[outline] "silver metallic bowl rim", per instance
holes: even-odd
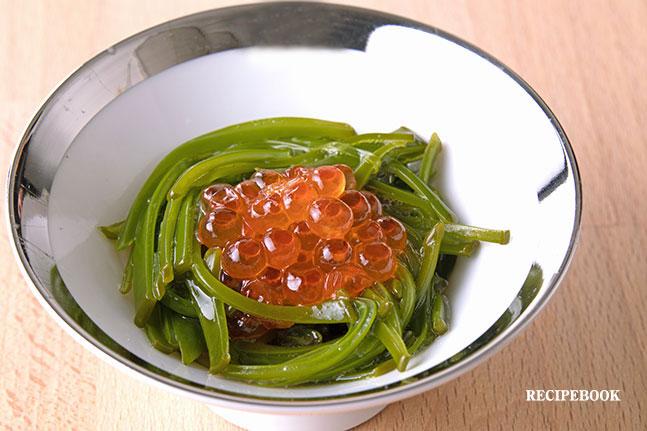
[[[389,385],[350,395],[309,400],[264,398],[229,394],[184,383],[158,374],[115,353],[86,332],[77,322],[73,320],[49,294],[33,272],[16,232],[15,223],[20,218],[16,212],[17,182],[17,169],[34,127],[37,121],[62,87],[72,78],[104,53],[99,53],[62,80],[44,100],[23,132],[12,155],[5,191],[7,223],[11,246],[25,280],[40,303],[66,332],[94,354],[123,371],[158,387],[196,400],[223,407],[260,412],[283,413],[301,413],[346,411],[386,404],[416,395],[440,385],[474,368],[506,345],[528,325],[546,305],[559,286],[572,260],[581,229],[582,205],[582,192],[579,168],[571,145],[561,125],[554,114],[533,88],[506,65],[478,47],[456,36],[432,26],[394,15],[363,8],[312,2],[271,2],[228,7],[204,11],[171,20],[140,32],[117,43],[115,47],[179,21],[186,21],[210,15],[216,16],[223,12],[244,12],[255,8],[259,9],[277,4],[303,8],[321,7],[333,9],[340,12],[349,11],[363,16],[368,20],[378,18],[391,24],[414,28],[441,37],[475,53],[502,70],[529,94],[547,116],[559,137],[573,176],[575,191],[575,215],[569,244],[558,271],[543,290],[543,294],[533,299],[529,307],[501,330],[496,332],[481,345],[474,343],[463,350],[464,355],[454,363],[449,363],[428,375],[411,377],[406,384]]]

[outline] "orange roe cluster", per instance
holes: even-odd
[[[406,230],[398,220],[382,214],[382,207],[377,197],[370,192],[355,190],[356,182],[352,169],[344,165],[312,167],[295,166],[281,173],[271,170],[260,170],[234,187],[227,184],[214,184],[203,190],[201,197],[203,216],[199,222],[198,239],[207,247],[221,247],[223,251],[221,263],[221,281],[242,294],[258,301],[276,305],[314,305],[335,297],[337,291],[342,288],[351,296],[356,296],[376,281],[384,282],[394,276],[396,269],[396,257],[406,246]]]

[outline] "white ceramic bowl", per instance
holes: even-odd
[[[85,346],[119,368],[173,392],[208,403],[229,420],[245,427],[277,428],[344,429],[368,419],[389,403],[426,391],[472,368],[505,344],[535,317],[557,288],[570,261],[579,232],[581,209],[581,189],[575,156],[557,120],[536,93],[524,81],[492,57],[465,42],[430,26],[367,10],[314,3],[271,3],[215,10],[174,20],[136,35],[106,50],[78,69],[51,94],[34,117],[18,145],[10,171],[7,190],[9,227],[18,259],[35,294],[57,321]],[[452,311],[451,330],[413,358],[408,370],[357,382],[289,388],[264,388],[207,374],[206,368],[182,366],[177,358],[153,350],[142,331],[132,324],[132,298],[116,292],[125,260],[95,231],[97,226],[123,219],[139,188],[158,161],[170,150],[190,138],[230,124],[274,116],[304,116],[351,123],[359,132],[390,131],[404,125],[426,137],[437,131],[444,143],[436,184],[464,223],[511,230],[511,242],[505,246],[484,244],[472,259],[460,259],[451,277],[449,295]],[[311,420],[320,414],[331,414],[327,421]]]

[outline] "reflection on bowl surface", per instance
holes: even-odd
[[[433,28],[396,17],[359,9],[311,3],[292,5],[278,3],[236,7],[185,17],[146,31],[112,47],[79,69],[48,99],[29,126],[19,146],[10,176],[8,191],[9,223],[19,258],[42,303],[104,357],[189,396],[218,404],[251,409],[278,408],[287,411],[316,406],[325,409],[390,402],[426,390],[460,374],[495,351],[526,325],[547,302],[564,275],[578,238],[581,207],[579,175],[572,150],[556,118],[527,84],[485,53]],[[404,124],[426,138],[437,131],[445,144],[435,182],[463,223],[511,230],[511,241],[506,247],[484,244],[471,260],[460,259],[451,278],[452,327],[448,333],[413,358],[406,373],[393,371],[379,377],[356,382],[285,389],[260,387],[209,375],[201,366],[182,367],[176,358],[153,350],[141,330],[132,325],[132,299],[116,293],[125,260],[98,233],[95,227],[123,219],[139,188],[160,159],[183,141],[233,123],[277,116],[300,116],[347,122],[360,132],[393,130]]]

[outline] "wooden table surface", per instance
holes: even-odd
[[[647,418],[647,321],[644,310],[647,303],[647,183],[644,172],[647,162],[647,2],[638,0],[522,0],[442,0],[360,1],[339,1],[398,14],[440,27],[488,51],[522,76],[537,90],[558,117],[574,147],[583,180],[584,211],[581,238],[570,269],[559,290],[539,317],[506,348],[472,371],[429,392],[389,406],[384,412],[358,428],[362,430],[472,429],[645,429]],[[200,404],[161,391],[117,371],[81,347],[59,328],[30,293],[15,264],[4,227],[1,231],[0,258],[2,310],[0,316],[0,425],[2,430],[179,429],[236,429]],[[73,69],[111,44],[148,27],[182,15],[240,2],[232,1],[162,1],[158,0],[36,1],[0,0],[0,166],[7,166],[20,133],[43,98]],[[621,402],[527,402],[525,389],[620,389]]]

